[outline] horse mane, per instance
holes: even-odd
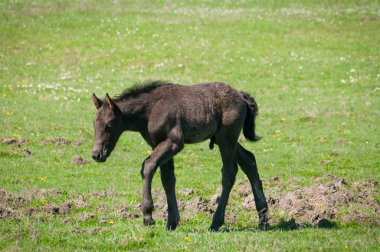
[[[114,101],[118,101],[139,96],[140,94],[149,92],[152,90],[165,85],[170,85],[170,83],[166,81],[158,80],[147,80],[140,82],[136,82],[130,87],[125,90],[120,94],[114,97]]]

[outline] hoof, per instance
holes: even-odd
[[[220,228],[220,226],[217,226],[211,225],[208,230],[210,232],[218,232]]]
[[[152,219],[143,219],[143,224],[146,226],[150,226],[155,225],[155,221],[151,218]]]
[[[268,230],[269,228],[268,220],[268,216],[267,214],[268,210],[269,209],[265,208],[260,211],[259,212],[259,229],[264,230]]]
[[[269,227],[270,227],[268,223],[259,223],[258,227],[259,229],[264,231],[269,229]]]
[[[218,232],[220,228],[224,223],[224,216],[221,218],[215,217],[215,214],[213,220],[209,229],[210,232]]]
[[[168,216],[166,229],[169,231],[173,231],[177,228],[179,224],[180,218],[178,211],[175,211],[178,213],[174,214],[170,214],[169,212],[169,216]]]
[[[178,223],[174,223],[176,224],[168,224],[166,228],[168,231],[173,231],[178,227]]]

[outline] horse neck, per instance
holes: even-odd
[[[148,115],[150,110],[151,104],[150,100],[143,97],[134,97],[116,102],[124,118],[125,123],[126,127],[125,130],[143,132],[145,131],[147,127]]]

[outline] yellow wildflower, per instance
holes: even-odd
[[[18,139],[21,139],[21,136],[18,134],[14,133],[13,136],[14,137]]]

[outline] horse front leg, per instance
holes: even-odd
[[[175,230],[178,225],[180,218],[175,191],[175,183],[176,181],[174,171],[174,163],[173,159],[169,159],[165,164],[160,165],[161,174],[161,178],[162,184],[164,188],[167,200],[168,209],[167,230]]]
[[[141,170],[141,174],[143,182],[143,192],[141,204],[141,208],[143,213],[143,221],[144,225],[152,225],[156,224],[152,217],[152,213],[154,208],[153,203],[151,191],[151,185],[153,177],[154,174],[157,169],[157,165],[152,164],[146,162],[151,158],[149,157],[143,162]]]
[[[153,177],[159,165],[166,163],[170,159],[183,148],[183,145],[178,142],[167,139],[156,146],[152,153],[143,163],[141,171],[141,174],[143,182],[143,192],[141,206],[143,214],[143,221],[144,225],[152,225],[155,223],[152,217],[153,207],[154,209],[153,202],[151,191],[151,186]]]

